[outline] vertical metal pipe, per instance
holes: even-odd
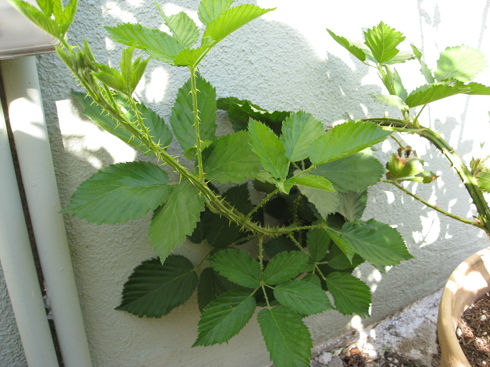
[[[6,124],[1,103],[0,105],[0,240],[0,259],[10,299],[14,312],[18,329],[22,342],[27,363],[31,367],[59,366],[51,335],[39,282],[26,226],[9,144]]]
[[[42,269],[64,363],[68,367],[91,367],[91,363],[79,300],[62,216],[51,153],[42,105],[35,58],[31,56],[17,59],[5,60],[1,64],[10,119],[10,123],[14,137],[30,215]]]

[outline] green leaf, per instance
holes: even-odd
[[[336,126],[320,137],[312,144],[310,152],[310,158],[313,164],[318,165],[326,163],[349,155],[360,151],[366,148],[382,141],[392,133],[385,130],[370,122],[359,122],[347,122]]]
[[[77,5],[77,0],[70,0],[69,2],[64,9],[63,13],[62,20],[60,23],[60,29],[63,35],[67,32],[73,21],[76,13]]]
[[[326,276],[326,274],[336,270],[351,273],[358,265],[362,264],[365,260],[358,255],[354,255],[350,260],[342,251],[338,246],[334,245],[330,249],[326,259],[328,263],[327,265],[320,265],[320,267],[324,273]],[[325,272],[325,267],[328,267],[330,271]]]
[[[334,186],[335,190],[342,192],[346,192],[350,191],[361,192],[365,191],[368,187],[377,183],[382,177],[386,171],[382,164],[375,158],[369,154],[361,152],[322,165],[311,171],[312,174],[318,175],[327,178]]]
[[[302,316],[294,312],[283,306],[263,309],[259,312],[257,317],[266,346],[270,354],[270,357],[276,367],[309,367],[310,363],[312,343],[311,335],[302,320]]]
[[[285,237],[279,237],[271,240],[265,243],[264,244],[264,249],[268,257],[272,258],[273,257],[277,255],[278,253],[286,251],[294,251],[298,249],[295,245],[289,238]]]
[[[345,38],[337,35],[329,29],[327,27],[327,31],[334,40],[346,49],[353,55],[361,61],[364,62],[366,59],[366,55],[362,49],[356,46],[349,41]]]
[[[162,147],[168,147],[171,142],[173,137],[171,132],[169,128],[166,124],[164,120],[155,112],[141,103],[137,104],[138,109],[143,121],[144,125],[148,128],[153,141],[158,144]]]
[[[329,236],[335,244],[342,252],[346,257],[351,264],[355,253],[355,252],[350,243],[350,242],[345,239],[341,234],[341,233],[335,230],[331,229],[327,229]]]
[[[340,202],[338,192],[331,192],[308,187],[306,186],[299,186],[299,189],[302,194],[305,195],[309,202],[312,203],[322,217],[325,218],[329,215],[337,211]]]
[[[121,73],[119,71],[114,69],[107,65],[101,64],[99,66],[99,72],[93,73],[94,76],[108,86],[118,91],[122,92],[126,92],[126,85],[125,81],[122,77]]]
[[[313,315],[333,308],[324,290],[316,285],[315,284],[299,280],[290,280],[292,281],[278,285],[274,290],[274,296],[279,303],[303,315]]]
[[[291,279],[303,272],[308,262],[308,257],[305,253],[298,251],[293,251],[289,252],[281,252],[274,256],[269,262],[264,272],[264,282],[270,285],[278,284]]]
[[[166,25],[167,25],[176,40],[185,48],[193,46],[197,41],[199,37],[199,30],[197,26],[193,20],[184,12],[179,12],[178,14],[167,16],[162,11],[160,6],[158,6]]]
[[[490,192],[490,173],[487,169],[487,171],[483,171],[479,173],[476,177],[478,184],[479,188],[483,191],[488,192],[486,193]]]
[[[134,148],[146,154],[151,154],[143,143],[132,135],[129,131],[123,128],[113,117],[108,114],[99,106],[94,102],[92,98],[79,92],[72,91],[72,94],[78,102],[82,105],[83,109],[82,113],[100,127],[123,141]],[[153,111],[141,103],[138,103],[137,106],[144,123],[149,130],[154,142],[159,144],[163,147],[167,147],[172,142],[172,134],[162,118]],[[116,100],[121,107],[128,112],[128,117],[132,120],[135,118],[132,112],[132,107],[127,99],[120,95]]]
[[[186,238],[186,236],[191,234],[200,218],[200,214],[204,209],[204,198],[199,194],[198,190],[187,181],[184,181],[173,186],[166,204],[155,211],[149,230],[150,241],[154,249],[162,261],[178,246],[182,244]]]
[[[207,304],[217,298],[221,294],[232,289],[238,287],[230,282],[225,278],[221,276],[217,273],[211,268],[207,268],[202,271],[199,277],[198,294],[198,301],[199,309],[202,311]]]
[[[49,17],[52,15],[53,11],[53,5],[51,0],[36,0],[37,3],[39,7],[44,13],[46,15]]]
[[[201,0],[199,5],[198,14],[200,20],[206,25],[208,24],[217,18],[224,12],[229,9],[234,0]]]
[[[207,24],[202,40],[202,44],[211,47],[223,39],[236,30],[240,28],[249,22],[274,9],[263,9],[257,6],[249,4],[244,4],[232,8],[222,12],[220,15]]]
[[[282,181],[286,179],[289,171],[289,161],[286,155],[284,147],[273,131],[264,124],[255,120],[251,119],[249,125],[249,138],[251,149],[258,157],[263,168],[271,174],[275,178]]]
[[[198,62],[208,49],[207,47],[196,47],[198,48],[189,49],[187,48],[183,50],[175,57],[174,62],[175,66],[184,66],[188,67],[193,66],[197,66]]]
[[[280,139],[285,148],[286,154],[290,162],[294,162],[306,159],[308,156],[310,146],[316,139],[324,133],[324,128],[320,120],[317,119],[312,115],[303,111],[299,111],[298,113],[292,114],[283,122],[282,129],[282,134]]]
[[[256,155],[250,150],[248,133],[241,131],[236,133],[218,138],[211,146],[204,151],[203,158],[203,164],[207,179],[221,183],[240,183],[247,179],[255,177],[259,171],[259,161]]]
[[[422,59],[422,54],[418,49],[417,47],[412,44],[411,46],[414,53],[421,67],[420,71],[424,76],[428,84],[434,83],[434,78],[432,72],[427,65]]]
[[[368,46],[376,60],[381,64],[385,63],[395,57],[399,52],[397,47],[405,38],[401,33],[381,22],[378,25],[364,32],[365,40],[365,44]]]
[[[198,324],[198,330],[199,334],[197,339],[193,346],[205,346],[224,343],[237,334],[248,322],[254,313],[256,306],[255,298],[247,291],[236,290],[225,293],[219,296],[208,304],[204,309]]]
[[[76,216],[98,224],[105,223],[120,223],[141,217],[165,202],[169,194],[168,175],[156,165],[145,162],[129,162],[112,165],[100,170],[79,186],[73,195],[66,209]]]
[[[192,95],[190,94],[191,86],[191,82],[189,79],[179,90],[176,101],[172,110],[170,121],[174,134],[182,148],[186,150],[195,146],[196,142],[195,134],[193,108]],[[199,75],[197,75],[196,84],[198,91],[197,98],[200,121],[200,136],[202,140],[215,140],[216,122],[216,91],[212,85]]]
[[[263,123],[273,130],[276,135],[280,135],[283,121],[291,114],[291,112],[285,111],[277,111],[271,112],[266,110],[247,100],[240,100],[234,97],[228,97],[226,98],[221,98],[217,100],[217,105],[219,109],[227,111],[231,123],[234,130],[237,131],[246,130],[248,127],[249,119],[252,118]]]
[[[384,75],[382,76],[382,80],[388,91],[391,95],[400,97],[403,102],[406,99],[408,94],[396,69],[392,70],[386,66],[384,69]],[[408,109],[407,106],[402,105],[403,108]]]
[[[372,219],[364,223],[354,223],[348,222],[342,227],[341,238],[348,242],[355,252],[375,266],[380,267],[399,264],[401,261],[413,258],[408,251],[402,238],[396,229],[392,228],[388,225]]]
[[[462,83],[453,81],[449,81],[445,82],[442,82],[431,84],[424,85],[416,89],[410,93],[406,100],[407,104],[410,108],[423,105],[451,96],[458,94],[462,94],[471,92],[471,88],[466,86]]]
[[[331,242],[330,238],[325,230],[321,229],[310,229],[307,234],[307,245],[310,256],[314,262],[318,262],[322,261],[325,257],[330,246],[330,242]]]
[[[459,46],[455,47],[448,47],[442,52],[437,62],[438,69],[435,73],[435,77],[438,81],[455,80],[463,82],[468,82],[477,74],[484,69],[486,65],[483,53],[476,49],[471,48],[467,46]]]
[[[339,208],[339,212],[349,221],[355,221],[360,219],[366,207],[367,201],[367,190],[360,193],[351,191],[343,193],[340,193],[341,200],[341,204]]]
[[[198,278],[193,269],[193,265],[188,259],[183,256],[177,255],[170,255],[162,265],[159,259],[155,259],[147,260],[135,268],[125,285],[122,294],[122,303],[115,309],[120,310],[124,310],[140,317],[160,317],[167,314],[176,307],[184,303],[192,294],[197,284]]]
[[[93,122],[97,125],[136,149],[141,151],[145,151],[143,144],[136,138],[132,139],[132,134],[119,125],[116,120],[95,103],[91,97],[85,95],[84,93],[72,91],[73,96],[83,107],[82,113]]]
[[[478,83],[472,83],[474,82],[464,85],[469,88],[470,88],[470,90],[466,92],[465,93],[465,94],[474,95],[490,95],[490,86],[483,85]]]
[[[415,58],[415,56],[413,53],[407,52],[399,52],[396,56],[389,60],[385,62],[385,64],[390,65],[396,64],[403,63],[407,61],[411,60]]]
[[[259,264],[249,253],[235,249],[227,249],[225,250],[221,250],[211,257],[209,261],[214,270],[229,280],[239,285],[249,288],[256,288],[260,286],[260,281],[261,277]]]
[[[397,95],[381,95],[377,94],[379,95],[373,95],[373,98],[378,102],[382,104],[390,106],[395,107],[402,110],[408,110],[409,108],[407,104]]]
[[[348,315],[354,313],[360,316],[368,316],[369,312],[369,307],[371,303],[371,293],[369,287],[363,282],[357,278],[349,274],[338,272],[333,272],[326,276],[326,283],[329,291],[332,295],[334,299],[336,308],[341,314]]]
[[[61,38],[60,29],[56,21],[51,19],[51,18],[35,7],[27,2],[22,0],[10,0],[11,4],[25,16],[35,24],[46,32],[58,39],[60,36]]]
[[[183,49],[182,45],[173,37],[166,33],[154,28],[150,28],[137,24],[126,23],[113,27],[105,27],[112,39],[117,42],[146,51],[150,56],[158,60],[169,63],[173,63],[176,57]]]
[[[299,185],[305,186],[321,190],[330,191],[335,191],[334,187],[330,181],[324,177],[317,175],[306,174],[308,175],[303,175],[292,179],[292,183]]]

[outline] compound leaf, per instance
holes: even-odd
[[[145,261],[136,267],[124,286],[122,296],[122,303],[115,309],[124,310],[140,317],[144,316],[149,317],[159,317],[168,314],[171,310],[185,302],[192,294],[197,284],[198,279],[197,274],[193,271],[194,266],[188,259],[183,256],[177,255],[172,255],[167,258],[163,264],[157,258]]]
[[[191,235],[200,218],[200,214],[204,209],[204,198],[199,194],[198,190],[187,181],[184,181],[173,186],[166,204],[156,210],[151,222],[149,232],[150,241],[154,249],[162,261],[178,246],[183,243],[187,235]]]
[[[359,279],[350,274],[338,272],[332,272],[326,276],[326,283],[329,291],[332,295],[334,299],[336,308],[341,314],[348,315],[354,313],[363,316],[367,316],[369,312],[369,307],[371,303],[371,293],[369,287]]]
[[[432,84],[424,85],[416,89],[410,93],[406,100],[407,104],[410,108],[423,105],[451,96],[458,94],[463,94],[467,93],[471,94],[471,88],[467,86],[460,82],[454,81],[446,81]]]
[[[401,33],[390,27],[382,22],[378,25],[364,32],[365,39],[365,43],[371,51],[375,59],[381,64],[385,63],[395,57],[399,52],[397,47],[405,38]]]
[[[224,250],[221,250],[211,257],[209,261],[214,270],[229,280],[239,285],[249,288],[256,288],[260,286],[260,268],[259,264],[249,253],[235,249],[228,249]]]
[[[229,9],[234,0],[201,0],[199,5],[198,12],[199,19],[205,24],[208,24],[217,18],[224,12]]]
[[[249,138],[251,149],[258,157],[263,168],[271,174],[275,178],[279,180],[285,180],[289,171],[289,161],[286,155],[285,150],[281,142],[271,129],[261,122],[251,119],[249,125]]]
[[[275,255],[269,262],[264,272],[264,282],[271,285],[278,284],[291,279],[303,272],[308,262],[308,257],[305,253],[298,251],[283,251]]]
[[[204,160],[203,164],[207,179],[221,183],[240,183],[249,178],[254,178],[259,171],[259,161],[256,155],[250,150],[248,133],[241,131],[236,133],[220,137],[207,148],[204,152]]]
[[[302,321],[302,316],[294,312],[283,306],[263,309],[259,312],[257,317],[266,346],[270,354],[270,358],[277,367],[309,367],[310,365],[312,342],[311,336],[308,329]]]
[[[307,245],[310,256],[314,262],[318,262],[322,261],[325,257],[329,248],[331,240],[326,231],[320,228],[316,229],[312,229],[308,231],[307,236]]]
[[[337,191],[342,192],[354,191],[355,192],[363,192],[370,186],[376,184],[382,177],[386,171],[382,164],[375,158],[369,154],[361,152],[324,164],[311,171],[312,174],[322,176],[329,180]]]
[[[382,141],[392,133],[384,130],[375,124],[370,122],[359,122],[347,122],[336,126],[320,137],[312,144],[310,152],[310,158],[313,164],[318,165],[339,159],[362,150],[366,148]]]
[[[334,191],[329,191],[321,190],[305,186],[299,186],[300,191],[317,210],[320,215],[324,218],[333,213],[337,211],[340,203],[340,201],[338,193]]]
[[[283,283],[274,288],[274,296],[279,303],[303,315],[310,315],[319,313],[333,308],[324,290],[312,282],[297,280],[293,280]]]
[[[173,107],[170,119],[170,123],[175,136],[184,151],[193,147],[196,145],[196,137],[195,133],[192,96],[190,93],[191,87],[191,82],[189,79],[179,90],[176,101]],[[216,92],[213,86],[198,74],[196,81],[196,85],[198,90],[197,99],[200,121],[200,136],[202,140],[214,141],[215,137],[216,125]]]
[[[105,223],[120,223],[141,217],[166,201],[169,194],[168,177],[167,173],[154,164],[146,162],[126,162],[112,165],[100,170],[79,186],[73,195],[66,209],[76,216],[98,224]]]
[[[337,35],[329,29],[327,29],[327,31],[334,40],[346,49],[353,55],[361,61],[365,61],[366,59],[366,55],[364,51],[360,48],[356,46],[349,41],[345,38]]]
[[[105,27],[112,39],[117,42],[146,51],[153,58],[169,63],[173,63],[176,57],[183,49],[182,45],[174,38],[168,34],[157,29],[145,27],[139,24],[126,23],[111,27]]]
[[[399,264],[401,261],[413,258],[408,251],[402,238],[398,231],[386,224],[385,224],[372,219],[363,223],[356,223],[348,222],[342,227],[341,238],[347,241],[355,252],[375,266],[379,267]]]
[[[222,294],[208,304],[204,309],[198,324],[198,337],[193,346],[205,346],[224,343],[237,334],[248,322],[254,313],[256,306],[255,298],[248,292],[243,290],[235,290]]]
[[[282,122],[292,113],[287,111],[278,111],[270,112],[247,100],[240,100],[234,97],[228,97],[224,98],[217,99],[217,105],[219,109],[227,111],[231,123],[234,130],[237,131],[246,130],[248,127],[249,119],[252,118],[263,123],[273,130],[276,135],[280,135],[281,132]]]
[[[285,148],[286,154],[290,162],[294,162],[306,159],[308,155],[311,144],[321,135],[324,133],[324,128],[320,120],[317,119],[312,115],[303,111],[299,111],[299,112],[292,114],[283,122],[282,129],[282,134],[280,139]]]
[[[438,81],[457,80],[463,82],[468,82],[478,73],[484,69],[486,65],[483,53],[476,49],[466,46],[459,46],[455,47],[448,47],[442,52],[437,62],[437,69],[434,75]]]
[[[207,304],[217,298],[221,294],[238,286],[230,282],[225,278],[216,273],[212,268],[208,267],[202,271],[199,277],[198,294],[197,293],[199,309],[202,311]]]
[[[211,47],[235,31],[254,19],[274,9],[263,9],[257,6],[250,4],[243,4],[224,11],[217,17],[207,24],[202,40],[203,45]]]
[[[193,20],[184,12],[180,12],[174,15],[167,16],[166,17],[162,10],[161,13],[167,26],[168,26],[174,37],[184,48],[192,47],[197,41],[199,37],[199,30],[197,26]]]

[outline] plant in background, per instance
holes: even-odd
[[[122,51],[119,69],[99,63],[92,54],[89,44],[71,45],[66,35],[75,15],[77,0],[72,0],[64,7],[61,0],[37,0],[38,8],[20,0],[10,1],[35,23],[59,40],[57,53],[87,92],[74,94],[88,117],[98,125],[148,156],[147,160],[116,164],[103,168],[78,187],[65,210],[92,223],[121,223],[152,213],[148,239],[158,257],[145,261],[136,267],[124,286],[121,303],[117,308],[141,317],[160,317],[187,301],[196,288],[201,315],[195,347],[224,343],[241,331],[259,307],[258,320],[270,356],[277,367],[310,365],[312,341],[303,317],[331,309],[347,314],[368,315],[371,300],[370,287],[350,273],[365,260],[381,270],[411,257],[399,233],[389,226],[373,219],[361,220],[367,197],[367,188],[380,180],[385,172],[384,166],[366,150],[391,135],[393,126],[379,126],[378,121],[349,121],[326,130],[322,122],[307,112],[269,112],[249,102],[231,97],[217,99],[215,89],[198,72],[199,63],[214,46],[235,30],[270,10],[247,4],[232,7],[233,0],[201,0],[197,14],[205,28],[201,39],[199,27],[183,12],[170,16],[158,8],[170,33],[130,23],[105,28],[111,38],[128,47]],[[134,91],[147,66],[148,58],[189,69],[190,78],[179,91],[170,118],[170,129],[162,118],[135,98]],[[198,264],[172,252],[187,239],[206,247],[207,253]],[[234,133],[216,137],[216,112],[218,108],[228,112]],[[175,137],[186,157],[173,155],[167,148]],[[178,174],[179,180],[172,183],[162,165]],[[249,195],[252,187],[263,196],[254,204]],[[383,45],[369,45],[375,56]],[[241,248],[244,243],[255,245],[251,252]],[[191,170],[181,163],[186,159],[193,163]]]
[[[380,102],[398,108],[402,117],[398,119],[390,118],[367,118],[362,121],[373,122],[383,128],[399,133],[416,134],[430,141],[448,160],[457,173],[469,194],[477,210],[477,216],[472,219],[460,217],[431,204],[417,195],[413,194],[401,185],[403,181],[412,181],[422,183],[430,183],[437,177],[433,172],[424,170],[423,162],[412,149],[393,136],[399,144],[398,152],[394,153],[386,166],[388,173],[383,181],[391,184],[431,208],[445,215],[484,230],[490,237],[490,208],[483,194],[490,192],[490,169],[484,165],[488,157],[473,158],[468,167],[455,151],[439,134],[420,122],[419,117],[426,106],[435,101],[458,94],[477,95],[490,95],[490,87],[471,81],[485,66],[484,56],[480,51],[464,46],[446,48],[441,54],[437,62],[437,69],[434,73],[422,59],[422,54],[415,46],[411,45],[412,52],[399,52],[398,45],[406,39],[401,33],[381,22],[382,23],[364,32],[364,44],[354,43],[328,30],[329,34],[341,45],[363,63],[378,70],[381,79],[389,94],[374,96]],[[414,59],[419,62],[421,71],[427,83],[409,93],[405,89],[400,76],[392,65]]]

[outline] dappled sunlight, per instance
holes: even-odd
[[[137,20],[133,14],[130,11],[124,10],[120,7],[116,1],[107,1],[106,4],[101,7],[103,17],[104,16],[110,16],[122,22],[127,23],[135,23]]]
[[[86,118],[79,115],[79,113],[71,100],[62,100],[56,102],[57,111],[60,123],[60,130],[63,136],[65,149],[78,158],[89,162],[94,168],[99,169],[110,163],[133,161],[136,157],[136,151],[121,140],[114,136],[103,130]],[[111,162],[104,160],[96,154],[102,149],[112,157]]]
[[[145,99],[149,102],[157,103],[162,101],[165,97],[165,92],[169,79],[169,73],[167,69],[161,66],[159,66],[151,70],[149,77],[143,78],[139,85],[137,89],[137,94],[144,95]]]

